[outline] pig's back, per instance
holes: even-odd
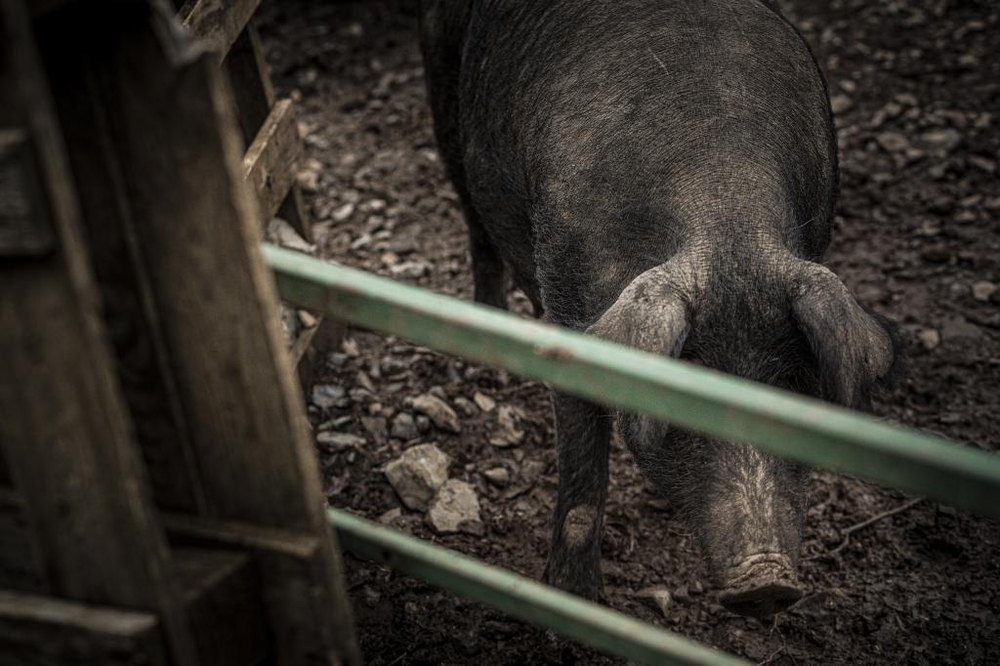
[[[460,98],[465,165],[473,201],[488,217],[492,235],[509,262],[535,272],[558,320],[585,320],[598,314],[634,275],[670,257],[682,243],[710,242],[729,254],[738,254],[754,243],[780,243],[799,256],[817,259],[826,248],[836,183],[836,159],[826,91],[816,64],[799,35],[779,16],[759,0],[637,0],[530,3],[495,1],[474,3],[464,55]]]

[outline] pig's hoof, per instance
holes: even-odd
[[[566,567],[555,568],[550,560],[543,575],[543,580],[549,585],[588,600],[600,603],[604,602],[603,583],[600,569],[595,570],[577,569]]]
[[[753,556],[728,571],[720,601],[725,608],[737,614],[757,618],[767,618],[786,610],[803,596],[803,589],[787,557],[779,554],[763,554]]]

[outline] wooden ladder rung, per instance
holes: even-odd
[[[184,23],[208,50],[215,52],[220,59],[224,58],[248,23],[262,0],[199,0],[184,18]]]
[[[340,321],[315,315],[316,321],[315,325],[303,329],[290,348],[290,354],[304,394],[308,395],[314,382],[316,370],[321,365],[320,360],[325,353],[339,347],[343,340],[347,327]]]
[[[164,640],[157,616],[153,613],[124,610],[80,603],[51,597],[0,591],[0,666],[35,664],[42,666],[61,664],[147,664],[151,666],[167,666],[170,662],[164,650]]]
[[[170,541],[175,549],[194,546],[209,549],[233,549],[251,556],[260,574],[267,615],[278,651],[277,663],[305,663],[318,654],[330,659],[329,648],[332,633],[338,631],[337,620],[328,614],[329,605],[322,589],[315,584],[327,567],[321,539],[307,532],[270,528],[241,522],[212,520],[208,518],[164,513],[163,517]]]
[[[255,565],[250,555],[239,551],[196,548],[174,548],[171,554],[171,566],[174,583],[181,589],[180,597],[188,617],[201,663],[222,666],[245,666],[259,663],[272,652],[272,639],[263,605],[260,583]]]
[[[302,144],[298,134],[291,100],[284,99],[275,103],[261,128],[246,152],[243,163],[247,180],[257,197],[261,215],[266,224],[276,213],[289,192],[295,180],[296,165],[302,152]]]
[[[322,319],[317,319],[316,324],[310,327],[302,329],[298,336],[293,342],[289,351],[294,365],[298,366],[300,362],[305,355],[322,323]]]

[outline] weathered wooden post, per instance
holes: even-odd
[[[296,171],[302,155],[302,142],[299,136],[294,110],[290,99],[277,99],[267,70],[260,38],[253,17],[260,0],[200,0],[186,3],[174,0],[183,23],[206,49],[216,54],[224,71],[228,74],[236,104],[238,123],[246,149],[244,160],[247,178],[257,201],[261,223],[265,226],[276,216],[285,220],[307,243],[313,241],[310,221],[296,179]],[[304,389],[311,385],[314,370],[324,352],[339,344],[344,334],[344,325],[334,319],[317,317],[314,324],[295,331],[291,348],[292,358]]]
[[[324,516],[325,503],[300,395],[274,314],[278,298],[259,253],[260,228],[256,204],[246,183],[242,143],[228,87],[213,55],[202,54],[170,15],[147,3],[0,1],[0,460],[0,664],[12,654],[14,661],[119,663],[118,649],[154,664],[251,664],[270,658],[281,664],[360,663],[335,541]]]

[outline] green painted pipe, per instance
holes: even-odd
[[[342,511],[330,509],[327,516],[336,530],[339,543],[357,556],[379,562],[404,573],[488,605],[535,625],[542,626],[606,653],[650,665],[734,666],[749,664],[729,654],[703,646],[693,641],[634,619],[615,611],[456,552],[382,526]]]
[[[265,244],[263,254],[274,271],[280,293],[288,301],[364,327],[405,337],[418,343],[545,382],[568,393],[643,414],[720,438],[749,443],[767,452],[817,467],[840,471],[948,503],[986,516],[1000,517],[1000,457],[906,429],[890,426],[873,418],[800,396],[664,357],[652,355],[494,309],[439,294]]]

